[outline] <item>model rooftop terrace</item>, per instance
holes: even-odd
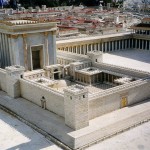
[[[26,32],[33,32],[31,33],[35,32],[40,31],[38,32],[42,31],[40,32],[47,31],[56,31],[57,28],[56,23],[57,22],[52,22],[43,20],[29,19],[20,19],[18,20],[4,20],[0,21],[0,32],[9,34],[13,33],[13,34],[15,33],[20,34]]]

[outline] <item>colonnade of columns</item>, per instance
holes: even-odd
[[[78,72],[76,72],[75,75],[75,80],[86,84],[91,84],[89,85],[94,84],[99,82],[103,82],[101,83],[105,82],[108,83],[115,84],[114,80],[120,78],[116,76],[111,74],[104,73],[100,73],[92,75],[82,74]]]
[[[58,50],[69,52],[73,53],[86,55],[87,53],[87,52],[96,50],[97,51],[108,52],[113,51],[126,49],[130,49],[132,46],[132,39],[121,39],[123,40],[109,41],[97,43],[98,42],[94,43],[90,43],[84,44],[79,45],[77,42],[77,45],[74,45],[65,47],[66,44],[64,44],[64,47],[60,47],[60,49],[58,46]]]
[[[11,63],[11,58],[9,57],[11,57],[10,53],[10,49],[11,41],[10,39],[6,34],[0,33],[0,67],[4,68],[2,67],[9,66]]]
[[[120,78],[119,76],[118,78],[118,76],[106,73],[103,73],[103,80],[102,78],[103,82],[112,83],[110,84],[115,84],[114,80]]]
[[[103,42],[97,43],[99,42],[92,43],[82,44],[78,43],[75,45],[70,46],[66,46],[65,47],[66,43],[64,43],[64,46],[58,47],[58,50],[69,52],[73,53],[86,55],[88,53],[86,52],[97,50],[95,51],[109,52],[119,50],[125,50],[135,48],[139,49],[147,50],[149,50],[150,48],[150,40],[139,39],[138,41],[138,39],[134,39],[130,38],[131,39],[122,39],[114,41],[109,41]],[[139,45],[141,45],[143,46],[140,46],[140,48],[139,47]]]
[[[133,33],[143,35],[150,35],[150,30],[141,30],[133,29]]]
[[[102,77],[101,74],[97,74],[91,75],[83,74],[76,72],[75,75],[75,80],[86,84],[92,84],[96,83],[100,81]]]
[[[137,49],[141,49],[144,50],[142,49],[146,50],[150,50],[150,40],[138,39],[134,39],[133,42],[134,40],[133,44],[133,48]]]

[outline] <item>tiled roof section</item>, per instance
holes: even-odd
[[[150,21],[150,18],[143,18],[142,21]]]

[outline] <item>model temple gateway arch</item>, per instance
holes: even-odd
[[[52,22],[42,22],[30,20],[23,19],[21,20],[13,20],[1,21],[0,24],[0,44],[1,42],[0,49],[0,54],[1,62],[0,66],[1,68],[5,68],[7,66],[15,65],[19,65],[24,66],[26,70],[30,70],[39,69],[49,65],[56,64],[56,23]]]

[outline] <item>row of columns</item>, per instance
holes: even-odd
[[[115,84],[114,80],[120,78],[116,76],[111,74],[103,73],[103,81],[106,82],[110,83]]]
[[[72,46],[65,47],[59,48],[57,49],[60,50],[65,51],[73,53],[86,55],[87,53],[87,52],[96,50],[97,51],[107,52],[119,50],[124,50],[134,48],[138,48],[139,46],[138,47],[139,43],[141,46],[141,41],[142,43],[142,45],[140,49],[149,50],[150,48],[150,40],[146,40],[140,39],[138,42],[138,39],[121,39],[123,40],[109,41],[101,43],[94,43],[82,45]]]
[[[133,40],[131,39],[121,39],[123,40],[110,41],[98,43],[94,43],[81,45],[71,46],[59,48],[57,49],[60,50],[65,51],[73,53],[86,55],[87,53],[87,52],[95,50],[98,51],[107,52],[119,50],[128,49],[132,48],[133,42]]]
[[[86,84],[91,84],[89,85],[96,83],[100,81],[100,79],[101,75],[99,74],[89,75],[83,74],[76,72],[75,76],[75,80]]]
[[[134,33],[142,35],[150,35],[150,30],[138,30],[134,29],[133,32]]]
[[[100,73],[92,75],[80,74],[82,73],[76,72],[75,75],[75,80],[86,84],[91,84],[89,85],[94,84],[100,82],[107,82],[113,84],[115,84],[114,80],[120,78],[118,77],[117,76],[105,73]]]
[[[10,42],[11,42],[9,38],[6,34],[0,33],[0,67],[3,68],[6,66],[9,66],[11,64],[11,60],[10,55],[11,57],[10,52]]]
[[[134,39],[134,41],[133,48],[138,49],[150,50],[150,40],[136,39]]]

